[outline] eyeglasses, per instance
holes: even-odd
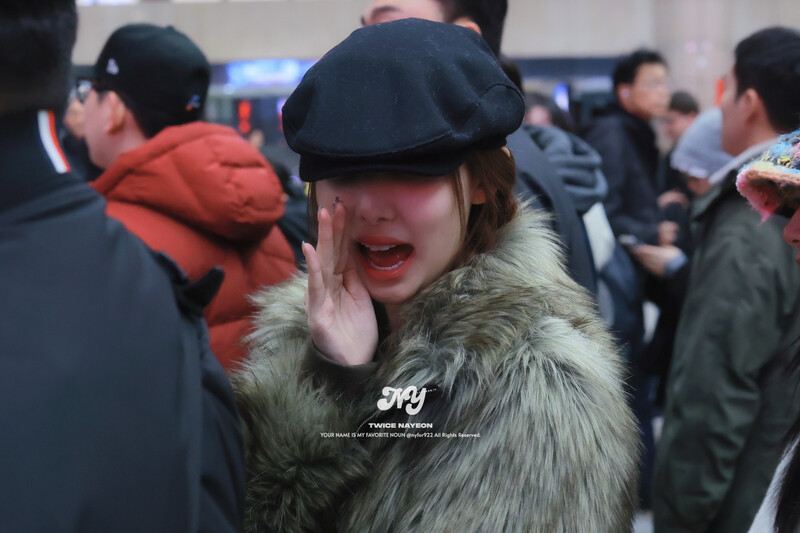
[[[78,100],[81,104],[85,103],[89,93],[93,86],[92,80],[86,79],[77,79],[75,85],[75,94]]]
[[[75,94],[80,103],[84,104],[91,90],[93,89],[97,92],[103,92],[111,89],[101,82],[95,79],[89,79],[83,78],[81,79],[77,79],[75,85]]]

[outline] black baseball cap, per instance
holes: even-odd
[[[117,29],[108,39],[95,65],[93,74],[98,89],[112,90],[138,105],[176,117],[176,123],[183,123],[200,118],[207,94],[210,81],[210,66],[204,54],[188,37],[171,26],[162,27],[150,24],[130,24]]]
[[[300,178],[311,182],[342,175],[378,171],[434,176],[449,174],[462,165],[473,151],[503,147],[507,136],[519,127],[524,115],[524,100],[520,92],[504,73],[496,57],[478,33],[459,26],[416,19],[406,19],[358,29],[325,55],[306,75],[283,107],[284,132],[289,146],[300,155]]]

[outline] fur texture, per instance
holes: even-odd
[[[234,379],[245,427],[249,479],[246,524],[247,531],[457,531],[628,532],[635,506],[639,438],[622,389],[622,362],[585,293],[565,274],[559,249],[540,214],[527,212],[504,227],[501,240],[492,252],[475,257],[468,265],[444,275],[406,305],[404,326],[390,335],[381,365],[364,392],[353,400],[335,395],[323,383],[305,376],[301,365],[310,341],[303,306],[305,279],[300,278],[258,296],[261,309],[249,363]],[[322,438],[320,432],[356,432],[368,418],[379,420],[433,423],[432,432],[480,434],[480,438]],[[388,418],[375,408],[384,386],[404,388],[411,385],[439,389],[429,394],[421,412],[413,417],[400,410]]]

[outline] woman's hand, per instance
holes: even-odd
[[[309,328],[313,342],[322,353],[341,364],[358,365],[371,362],[378,344],[378,327],[374,309],[368,291],[357,274],[355,260],[349,252],[349,240],[345,233],[346,209],[337,199],[333,206],[333,219],[328,209],[322,208],[318,211],[319,237],[316,250],[309,242],[302,245],[308,268],[308,286],[304,300]]]

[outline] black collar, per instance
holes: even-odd
[[[0,116],[0,213],[41,197],[63,188],[79,184],[80,180],[69,172],[69,166],[58,143],[55,128],[54,115],[52,111],[28,111],[9,115]]]

